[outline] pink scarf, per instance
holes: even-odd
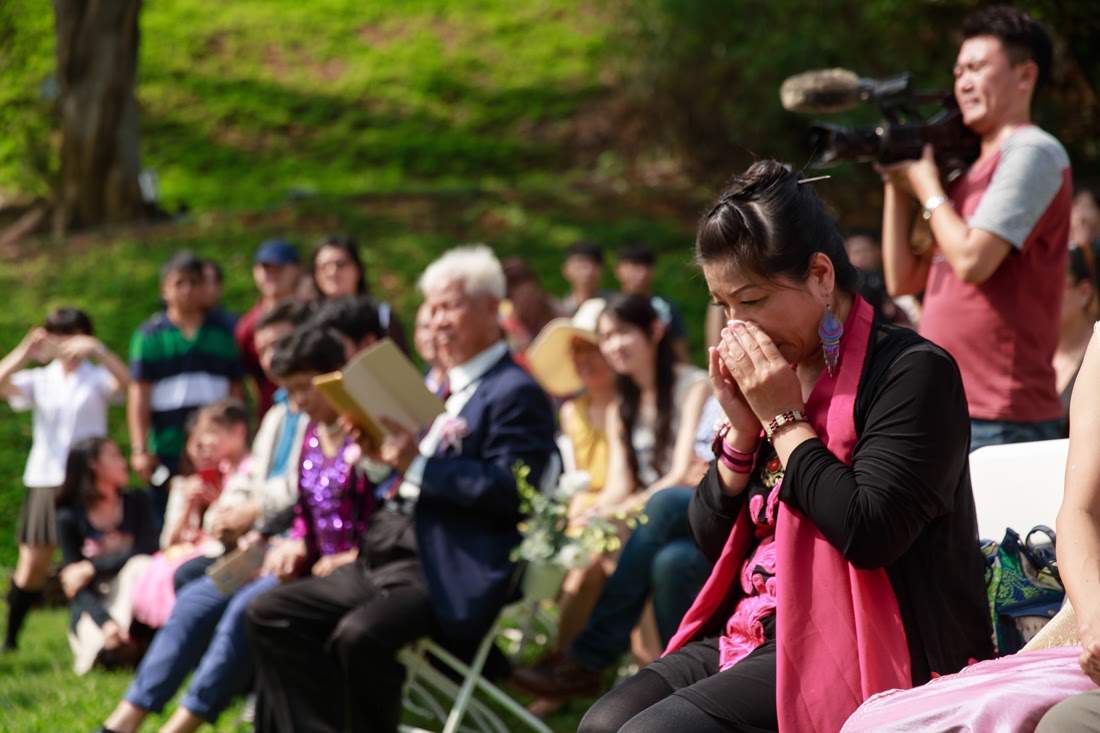
[[[911,687],[909,652],[898,604],[885,569],[859,570],[850,565],[811,522],[798,511],[781,502],[777,522],[777,705],[780,733],[835,733],[865,699],[882,690]],[[806,406],[810,423],[830,451],[849,466],[856,439],[854,417],[855,398],[872,332],[872,307],[857,296],[844,326],[839,367],[834,379],[823,373],[814,387]],[[741,564],[755,539],[746,501],[711,574],[664,653],[668,654],[692,640],[710,620],[737,581]]]

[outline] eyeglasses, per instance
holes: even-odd
[[[315,268],[318,272],[339,271],[344,269],[352,264],[350,260],[346,259],[341,259],[339,260],[333,260],[322,263],[318,263]]]

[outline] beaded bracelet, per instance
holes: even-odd
[[[807,421],[808,419],[805,413],[799,410],[787,410],[774,417],[764,428],[767,439],[771,440],[775,432],[784,426],[799,422]]]

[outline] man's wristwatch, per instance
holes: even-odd
[[[945,196],[930,196],[923,204],[922,216],[925,221],[929,220],[933,212],[942,205],[949,202]]]

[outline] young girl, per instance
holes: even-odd
[[[57,535],[62,554],[61,583],[71,609],[70,642],[75,656],[74,671],[83,675],[97,660],[110,665],[112,657],[124,662],[125,651],[139,645],[130,636],[129,583],[143,568],[148,555],[157,549],[155,527],[151,503],[144,491],[122,490],[129,478],[128,464],[117,445],[109,439],[95,437],[82,440],[73,446],[67,461],[65,479],[57,496]]]
[[[248,407],[233,397],[197,409],[189,418],[186,426],[185,457],[182,466],[186,475],[174,477],[171,482],[164,526],[160,536],[161,551],[154,555],[136,587],[132,598],[134,619],[152,628],[161,628],[168,618],[176,599],[174,578],[177,570],[188,561],[200,559],[206,567],[224,553],[227,545],[235,547],[237,537],[215,532],[214,521],[219,512],[234,506],[251,513],[247,525],[255,518],[255,506],[244,506],[252,501],[254,492],[248,478]]]
[[[86,314],[74,308],[61,308],[50,313],[42,327],[34,327],[11,353],[0,361],[0,395],[7,398],[14,410],[33,410],[33,443],[22,480],[27,489],[17,528],[19,551],[17,565],[11,578],[8,625],[3,649],[14,651],[25,616],[39,595],[49,573],[57,543],[55,506],[56,492],[64,479],[66,458],[72,445],[85,437],[107,435],[107,404],[122,400],[128,384],[128,366],[93,336],[93,325]],[[24,369],[28,362],[38,362],[46,366]]]

